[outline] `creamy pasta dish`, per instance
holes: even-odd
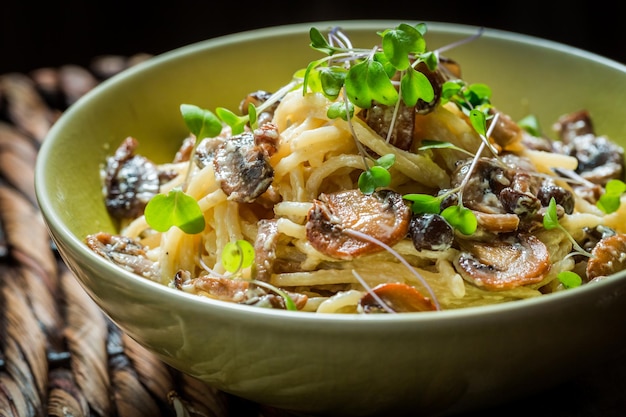
[[[402,25],[381,33],[381,47],[362,49],[351,46],[349,37],[336,27],[322,38],[318,30],[311,31],[312,46],[329,55],[300,71],[279,92],[252,91],[235,112],[203,110],[192,105],[180,106],[191,132],[168,163],[156,163],[141,155],[140,138],[127,137],[101,167],[104,198],[109,213],[120,222],[119,234],[97,232],[85,238],[91,250],[141,277],[197,296],[253,306],[323,313],[393,313],[452,309],[515,301],[591,284],[626,268],[626,219],[623,148],[594,130],[591,113],[578,108],[554,121],[552,139],[530,117],[516,121],[491,102],[489,86],[464,82],[460,63],[425,48],[425,25]],[[219,120],[219,127],[208,134],[210,121]]]

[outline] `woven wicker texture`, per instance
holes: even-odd
[[[89,69],[71,65],[55,68],[42,68],[29,74],[13,73],[0,75],[0,416],[119,416],[199,416],[214,417],[237,416],[279,416],[278,412],[228,396],[168,367],[123,333],[103,314],[77,283],[52,246],[36,203],[33,181],[37,150],[51,126],[68,106],[103,80],[149,57],[142,54],[128,58],[116,56],[97,57]]]
[[[103,80],[150,57],[139,54],[131,57],[109,56],[95,58],[89,68],[68,65],[58,68],[43,68],[28,74],[14,73],[0,75],[0,417],[51,416],[128,417],[132,416],[215,417],[289,417],[285,412],[244,401],[213,389],[167,366],[128,337],[106,318],[78,284],[52,246],[36,203],[33,181],[37,150],[52,125],[67,107]],[[606,366],[584,373],[581,377],[534,398],[471,414],[463,417],[492,416],[609,417],[626,416],[626,351]]]

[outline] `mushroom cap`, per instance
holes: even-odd
[[[382,246],[375,241],[391,246],[398,242],[407,235],[411,214],[410,208],[399,193],[389,190],[381,190],[367,195],[356,189],[320,195],[318,199],[314,200],[313,205],[308,214],[306,227],[307,239],[315,249],[324,254],[334,258],[349,260],[362,255],[369,254],[384,250]],[[349,230],[366,235],[372,239],[365,240],[345,232]]]
[[[545,244],[532,234],[521,233],[497,240],[486,242],[471,241],[462,244],[463,249],[455,262],[457,269],[464,279],[488,290],[504,290],[526,285],[540,283],[551,269],[549,252]]]

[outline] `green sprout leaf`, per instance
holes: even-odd
[[[190,132],[196,136],[196,142],[208,137],[212,138],[219,135],[222,129],[222,124],[219,118],[209,110],[203,109],[195,105],[187,104],[180,104],[180,111],[183,117],[185,123]]]
[[[224,268],[231,273],[235,273],[252,265],[255,257],[255,251],[253,245],[249,242],[245,240],[230,241],[224,246],[221,258]]]
[[[358,186],[362,193],[366,194],[370,194],[380,187],[385,187],[389,185],[391,181],[391,175],[388,170],[395,162],[395,154],[387,154],[382,156],[375,161],[375,165],[371,167],[360,175],[358,181]]]
[[[582,285],[582,278],[576,273],[572,271],[561,271],[557,276],[560,283],[566,288],[574,288],[578,287]]]
[[[322,33],[317,28],[313,27],[309,30],[310,46],[314,49],[329,55],[331,55],[335,52],[335,48],[331,47]]]
[[[340,102],[335,102],[330,105],[327,111],[327,115],[329,119],[333,119],[340,118],[347,121],[353,117],[354,111],[354,106],[351,102],[347,102],[338,101]],[[345,108],[347,104],[347,109]]]
[[[257,118],[257,110],[253,103],[249,103],[248,107],[248,111],[249,123],[252,129],[256,129],[258,127]]]
[[[354,65],[349,71],[346,78],[345,83],[347,95],[354,104],[362,108],[371,108],[373,100],[385,105],[392,105],[396,103],[398,99],[398,92],[388,77],[382,64],[374,60],[368,59]]]
[[[428,213],[439,214],[441,210],[441,198],[425,194],[405,194],[403,197],[404,199],[412,202],[411,206],[413,213],[418,214]]]
[[[385,55],[392,64],[399,70],[406,70],[411,64],[408,56],[413,53],[419,54],[425,51],[426,47],[426,43],[422,34],[418,28],[407,24],[400,24],[394,29],[388,29],[382,32],[382,45]]]
[[[146,221],[150,227],[159,232],[165,232],[173,226],[177,227],[187,234],[196,234],[202,232],[205,227],[205,220],[202,212],[196,200],[181,190],[177,188],[172,190],[167,194],[158,194],[149,201],[145,209],[144,213]]]
[[[347,70],[341,67],[323,67],[319,69],[319,74],[321,86],[325,96],[332,100],[336,99],[339,95],[346,79]]]
[[[425,52],[420,55],[420,59],[426,64],[427,68],[431,71],[435,71],[438,65],[439,61],[438,55],[431,51],[427,51],[429,52]]]
[[[445,82],[442,86],[441,98],[444,103],[453,100],[460,92],[464,85],[464,81],[456,79],[454,80],[450,80]]]
[[[473,212],[468,208],[458,205],[454,205],[446,208],[441,212],[441,216],[445,218],[451,225],[465,235],[471,235],[477,230],[477,219]]]
[[[395,154],[389,153],[391,154],[387,154],[380,157],[376,160],[376,165],[377,165],[385,169],[388,169],[392,167],[396,160],[396,158]]]
[[[406,105],[410,107],[415,106],[419,99],[421,99],[427,103],[432,101],[435,97],[434,90],[430,81],[424,74],[410,67],[409,67],[401,80],[401,86],[402,98]]]
[[[542,135],[540,125],[538,119],[535,115],[529,114],[518,121],[518,125],[524,130],[530,134],[536,137],[541,137]]]
[[[360,175],[358,181],[358,186],[362,193],[367,194],[372,194],[377,188],[386,186],[390,183],[391,177],[390,173],[384,168],[376,165],[371,167]]]
[[[546,230],[550,230],[556,228],[560,228],[561,226],[559,222],[558,217],[556,205],[556,201],[553,196],[550,200],[549,204],[543,218],[543,225]]]
[[[231,127],[232,134],[235,135],[242,133],[247,122],[247,118],[239,116],[230,110],[226,108],[222,107],[215,108],[215,110],[218,117],[226,124]]]
[[[486,119],[485,114],[481,111],[477,109],[470,110],[469,116],[472,126],[481,136],[485,136],[487,131],[486,124]]]
[[[599,199],[596,204],[598,208],[607,214],[613,213],[619,209],[621,202],[621,196],[626,190],[626,184],[620,180],[616,179],[612,179],[607,182],[605,188],[605,192]]]

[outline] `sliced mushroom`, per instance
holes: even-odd
[[[604,136],[596,136],[590,115],[586,109],[561,116],[554,127],[562,141],[553,142],[554,151],[576,157],[579,163],[576,171],[580,176],[593,183],[603,185],[610,179],[623,179],[625,170],[624,161],[624,149]]]
[[[440,214],[425,213],[412,216],[409,229],[409,235],[411,236],[414,247],[418,250],[425,250],[444,251],[451,247],[454,240],[454,229]]]
[[[399,193],[388,190],[377,191],[370,195],[364,194],[359,190],[355,189],[320,195],[319,199],[314,200],[313,205],[307,216],[306,231],[308,240],[315,249],[330,257],[347,260],[384,250],[375,240],[390,246],[398,242],[405,237],[408,231],[411,214],[410,208]],[[349,231],[369,236],[370,240],[360,237]]]
[[[278,224],[276,219],[261,219],[258,223],[258,228],[257,235],[254,246],[255,252],[255,278],[261,281],[268,282],[270,279],[276,259],[276,247],[279,234],[278,231]]]
[[[215,139],[207,143],[206,147],[211,150],[206,154],[211,156],[215,170],[216,176],[220,183],[222,190],[228,195],[230,200],[246,203],[254,201],[270,187],[274,177],[274,171],[269,161],[269,157],[275,152],[278,145],[279,134],[274,124],[268,123],[252,132],[245,132],[225,140]]]
[[[104,170],[104,182],[105,204],[110,215],[118,219],[133,218],[140,216],[143,212],[148,201],[159,192],[161,182],[158,167],[150,160],[140,155],[136,155],[135,151],[138,146],[138,140],[132,137],[127,137],[118,148],[114,154],[106,159],[106,166]]]
[[[174,285],[176,289],[201,295],[218,300],[260,307],[282,309],[286,309],[286,304],[283,297],[256,285],[252,282],[248,280],[238,278],[224,277],[202,276],[193,278],[188,271],[178,271],[174,279]],[[297,309],[302,309],[309,298],[304,294],[287,292],[294,303]]]
[[[562,187],[557,185],[550,179],[545,179],[542,184],[537,193],[537,197],[543,206],[546,207],[549,205],[551,199],[554,198],[557,205],[561,206],[566,214],[572,214],[575,206],[575,200],[572,192]]]
[[[502,189],[499,194],[499,198],[502,205],[507,212],[515,214],[521,218],[532,218],[542,206],[540,201],[536,196],[536,190],[533,189],[533,179],[529,173],[525,171],[518,171],[512,176],[511,185]]]
[[[595,246],[591,253],[592,255],[587,264],[586,272],[588,281],[600,277],[608,276],[626,269],[626,234],[616,234],[602,238]]]
[[[378,285],[360,299],[359,305],[364,313],[383,313],[388,312],[388,308],[395,313],[410,312],[436,311],[437,308],[430,298],[423,295],[414,287],[404,283],[384,283]],[[386,305],[384,306],[380,305],[379,299]]]
[[[461,245],[463,250],[455,261],[455,266],[463,278],[479,287],[491,290],[504,290],[541,282],[550,269],[550,258],[547,246],[536,237],[530,234],[520,234],[505,239],[488,242],[466,242]]]
[[[388,106],[377,103],[373,103],[371,107],[360,112],[359,116],[363,118],[367,125],[371,127],[376,133],[384,139],[389,138],[389,143],[402,150],[410,150],[413,143],[413,139],[416,113],[414,107],[408,107],[401,100],[397,110],[392,106]],[[391,134],[388,133],[391,127],[393,129]]]
[[[505,211],[498,197],[501,190],[510,185],[511,181],[507,175],[507,168],[498,164],[494,159],[482,157],[478,160],[463,190],[463,204],[468,208],[486,213],[504,213]],[[472,157],[459,162],[451,177],[451,186],[454,187],[460,186],[464,181],[472,164]]]
[[[101,232],[99,233],[88,235],[85,240],[88,247],[97,254],[119,266],[127,270],[136,274],[155,281],[160,281],[159,267],[147,257],[147,249],[137,241],[128,237]]]
[[[490,108],[490,114],[493,115],[498,114],[498,119],[492,131],[491,136],[494,140],[501,148],[505,149],[510,146],[520,142],[523,138],[523,132],[520,126],[508,115],[494,108]]]

